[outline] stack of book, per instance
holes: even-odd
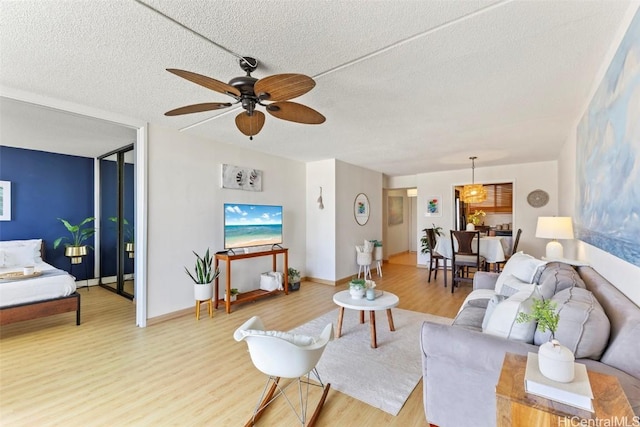
[[[547,378],[540,372],[538,362],[538,354],[529,352],[528,355],[525,373],[525,392],[555,401],[591,412],[594,412],[593,401],[593,395],[586,368],[584,364],[575,363],[575,376],[574,380],[568,383],[563,383],[551,380]]]

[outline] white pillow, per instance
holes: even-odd
[[[529,283],[533,283],[537,270],[546,264],[546,261],[539,260],[522,252],[517,252],[510,257],[496,281],[495,288],[496,293],[501,294],[502,287],[506,279],[511,275],[512,275],[524,282]]]
[[[533,287],[538,285],[530,283],[525,282],[519,279],[515,275],[510,275],[505,278],[500,291],[500,295],[508,297],[513,295],[520,291],[527,290],[530,292],[533,291]]]
[[[533,304],[533,298],[540,298],[536,286],[532,291],[528,290],[524,290],[517,293],[496,305],[488,320],[482,332],[516,341],[520,341],[528,343],[533,343],[535,331],[537,325],[535,321],[531,321],[523,323],[518,323],[516,319],[521,311],[530,315]]]
[[[4,259],[5,265],[7,262],[7,255],[6,253],[11,251],[15,248],[28,247],[33,251],[33,261],[29,264],[39,263],[43,262],[41,254],[42,239],[32,239],[30,240],[22,240],[0,241],[0,250],[3,250],[5,252]],[[3,260],[0,256],[0,265]],[[9,266],[8,264],[5,266]]]
[[[32,266],[35,264],[33,248],[28,246],[19,246],[10,248],[4,250],[4,263],[5,267],[17,267]]]
[[[268,331],[251,329],[241,331],[244,337],[254,335],[271,336],[283,339],[294,344],[298,346],[308,346],[313,344],[316,342],[315,338],[306,335],[296,334],[288,332],[278,331]]]

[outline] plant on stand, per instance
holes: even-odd
[[[432,222],[432,227],[423,229],[424,234],[421,238],[421,254],[427,254],[432,250],[435,248],[431,248],[431,243],[427,231],[430,229],[434,230],[434,233],[437,239],[438,236],[443,236],[442,227],[437,227]]]
[[[237,296],[239,293],[238,289],[236,288],[231,288],[230,291],[230,296],[229,301],[234,302],[232,301],[236,301],[237,297]],[[225,301],[227,301],[228,296],[227,298],[226,290],[224,296]]]
[[[95,234],[95,227],[86,225],[95,220],[95,217],[88,217],[76,225],[70,224],[66,219],[58,218],[63,224],[67,230],[71,235],[70,239],[66,236],[60,237],[54,241],[53,248],[56,249],[63,240],[70,240],[70,243],[65,243],[65,256],[70,258],[72,264],[78,264],[82,262],[82,257],[88,254],[87,248],[92,248],[84,243],[85,241]]]
[[[292,291],[296,291],[300,289],[300,282],[301,278],[300,273],[297,269],[290,267],[288,269],[288,282],[289,290]]]
[[[556,311],[556,305],[553,301],[534,298],[531,313],[520,312],[516,320],[520,323],[535,321],[537,322],[537,330],[543,333],[550,331],[550,336],[549,341],[541,345],[538,352],[538,359],[540,372],[546,377],[552,380],[560,382],[571,382],[574,378],[574,362],[575,358],[572,352],[555,339],[555,333],[557,332],[560,314]]]
[[[208,248],[203,258],[194,251],[193,252],[196,257],[196,261],[193,273],[185,267],[185,271],[194,282],[194,296],[197,301],[202,301],[211,300],[213,292],[212,283],[219,275],[219,269],[212,267],[213,259]]]

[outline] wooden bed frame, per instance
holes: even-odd
[[[20,304],[0,308],[0,325],[4,325],[25,320],[29,320],[67,312],[76,311],[76,325],[80,325],[81,319],[80,315],[81,311],[80,299],[80,295],[77,291],[72,294],[67,296],[51,299]],[[41,255],[44,260],[44,240],[41,249]]]

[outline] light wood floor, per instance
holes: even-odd
[[[75,314],[70,313],[4,326],[0,331],[0,426],[241,426],[248,420],[266,379],[250,362],[245,343],[234,342],[232,332],[250,316],[259,315],[269,329],[289,330],[335,308],[331,298],[334,293],[345,288],[303,282],[299,291],[236,306],[229,316],[220,308],[208,319],[204,309],[199,322],[193,314],[143,328],[135,327],[135,307],[130,301],[101,288],[82,289],[82,325],[75,327]],[[374,277],[380,289],[396,293],[400,298],[399,308],[453,317],[470,289],[464,286],[452,295],[449,288],[443,288],[441,274],[436,282],[427,283],[427,270],[399,264],[385,263],[382,278]],[[426,426],[422,400],[422,382],[420,382],[399,414],[395,417],[331,389],[318,424],[322,426]],[[289,408],[281,400],[265,413],[258,426],[298,426]]]

